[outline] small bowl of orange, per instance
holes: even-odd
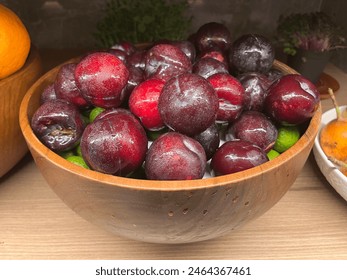
[[[322,173],[325,177],[329,183],[336,191],[339,194],[347,201],[347,169],[342,167],[330,160],[324,151],[321,144],[320,137],[322,129],[330,122],[336,119],[337,115],[336,114],[336,110],[337,109],[333,108],[322,114],[321,124],[320,127],[319,132],[316,137],[313,149],[313,153],[318,166]],[[340,106],[340,111],[347,110],[347,106]]]
[[[24,95],[33,83],[39,78],[42,73],[41,60],[37,49],[31,44],[29,35],[25,27],[16,14],[4,6],[0,4],[0,36],[1,40],[0,49],[0,113],[2,117],[0,123],[0,178],[16,165],[28,151],[26,143],[22,135],[19,123],[19,108]]]

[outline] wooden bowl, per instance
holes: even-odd
[[[59,65],[39,79],[31,88],[26,95],[22,103],[20,113],[20,122],[23,133],[37,166],[52,189],[71,209],[87,220],[113,233],[132,239],[156,243],[184,243],[200,241],[215,238],[229,233],[263,214],[279,201],[296,179],[309,155],[319,126],[321,115],[321,108],[318,109],[304,134],[294,146],[275,159],[252,169],[233,174],[217,177],[187,181],[159,181],[132,179],[108,175],[85,169],[70,163],[51,151],[38,140],[31,129],[29,121],[39,105],[39,97],[43,89],[55,79]],[[274,66],[286,73],[297,73],[285,65],[277,61]]]
[[[21,131],[19,123],[19,110],[21,102],[25,94],[33,84],[42,74],[42,68],[39,54],[36,48],[32,46],[27,60],[24,66],[18,71],[6,78],[0,80],[0,112],[1,116],[0,129],[0,178],[19,162],[28,151],[26,143]]]

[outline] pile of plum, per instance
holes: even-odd
[[[145,178],[153,180],[179,180],[200,179],[206,176],[216,176],[233,173],[259,165],[269,160],[267,153],[272,149],[278,134],[278,127],[282,125],[301,125],[308,121],[316,111],[319,101],[318,91],[312,83],[300,75],[286,75],[273,68],[275,53],[271,42],[263,36],[256,34],[246,34],[233,41],[229,31],[222,23],[210,22],[203,25],[185,41],[162,41],[140,48],[128,42],[120,43],[107,50],[91,52],[81,57],[77,62],[64,64],[59,70],[54,82],[42,91],[40,107],[36,111],[31,121],[32,129],[41,142],[56,153],[79,150],[81,156],[89,168],[99,172],[121,176],[132,176],[142,170]],[[88,118],[96,109],[99,113],[96,117]]]

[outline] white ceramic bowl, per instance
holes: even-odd
[[[321,171],[333,188],[347,201],[347,177],[329,160],[327,158],[320,145],[319,140],[319,134],[323,126],[324,126],[332,120],[336,118],[336,112],[335,108],[334,108],[322,114],[321,125],[318,133],[316,137],[313,149],[313,153],[317,163]],[[340,106],[341,110],[347,107],[347,106]]]

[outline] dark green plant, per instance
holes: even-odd
[[[277,29],[277,41],[283,48],[284,53],[294,56],[298,49],[310,50],[318,52],[322,52],[340,48],[346,48],[346,40],[344,36],[344,31],[341,27],[334,23],[328,15],[322,12],[314,12],[310,13],[302,13],[292,14],[288,16],[281,16],[279,19]]]
[[[186,37],[191,24],[191,17],[188,17],[187,10],[189,5],[187,0],[176,1],[154,0],[108,0],[104,11],[105,15],[98,23],[96,27],[97,31],[94,35],[98,45],[108,48],[118,42],[126,41],[134,43],[152,42],[160,39],[179,40]]]

